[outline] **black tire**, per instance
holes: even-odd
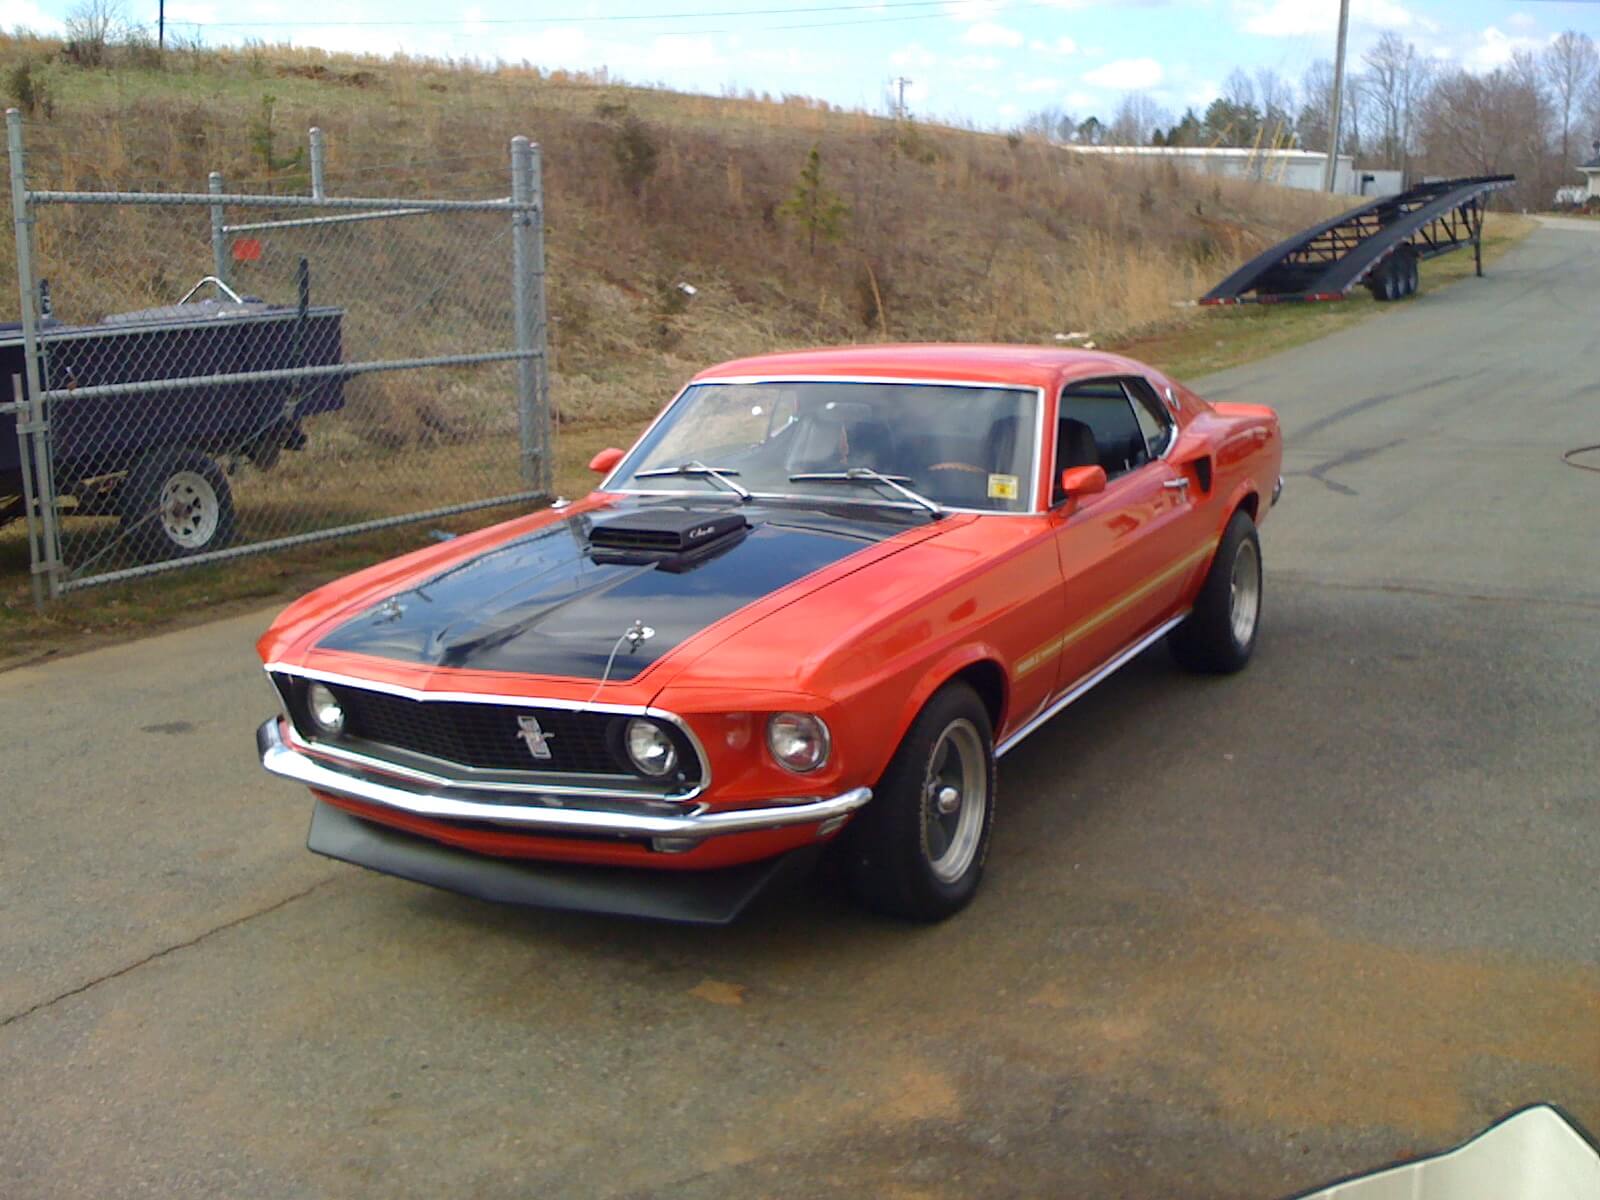
[[[231,490],[224,472],[210,457],[197,450],[169,446],[149,452],[134,465],[118,493],[120,504],[120,533],[126,545],[141,563],[196,555],[225,547],[233,540],[235,525]]]
[[[1217,551],[1190,615],[1167,638],[1170,651],[1180,666],[1197,673],[1224,674],[1240,671],[1250,660],[1259,632],[1262,591],[1261,553],[1256,526],[1243,510],[1234,512],[1218,545]]]
[[[1420,259],[1415,253],[1407,254],[1406,265],[1406,294],[1413,297],[1420,292]]]
[[[901,743],[869,802],[848,830],[847,851],[850,888],[857,901],[874,912],[931,923],[950,917],[968,904],[979,886],[992,832],[996,776],[992,726],[986,707],[970,686],[957,682],[946,685],[928,701]],[[956,808],[939,812],[941,796]],[[977,784],[983,788],[978,807],[973,806]]]
[[[1370,276],[1367,285],[1375,300],[1379,302],[1394,302],[1404,294],[1396,256],[1390,256],[1381,263]]]

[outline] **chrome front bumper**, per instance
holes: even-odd
[[[510,793],[520,802],[489,802],[454,793],[447,787],[429,788],[402,786],[329,765],[286,744],[275,716],[258,728],[257,743],[262,765],[270,772],[322,792],[425,817],[493,822],[529,832],[553,835],[599,835],[674,840],[673,849],[688,849],[689,844],[709,837],[784,828],[845,818],[871,800],[872,790],[861,786],[829,798],[807,798],[773,801],[760,808],[708,811],[700,804],[688,804],[680,815],[581,808],[582,801],[568,796],[550,797],[547,805],[527,804],[527,793]]]

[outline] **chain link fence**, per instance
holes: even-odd
[[[509,196],[484,200],[329,196],[323,182],[319,138],[312,139],[312,196],[231,193],[218,173],[197,193],[73,192],[29,188],[20,114],[7,115],[21,322],[0,327],[0,369],[12,403],[0,405],[0,519],[23,517],[39,596],[350,533],[547,496],[552,476],[544,290],[543,206],[538,149],[519,137],[511,143]]]

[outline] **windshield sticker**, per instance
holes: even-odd
[[[1017,476],[1004,474],[989,474],[988,479],[987,496],[992,499],[1014,500],[1018,498],[1019,481]]]

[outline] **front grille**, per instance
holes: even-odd
[[[567,774],[634,775],[621,750],[622,726],[629,717],[605,712],[579,712],[558,708],[455,701],[423,701],[347,685],[329,683],[345,712],[344,740],[388,747],[481,770]],[[701,779],[699,758],[680,730],[663,725],[678,745],[680,766],[673,783],[694,784]],[[517,722],[523,715],[536,718],[550,753],[549,759],[535,758]],[[291,713],[301,734],[311,734],[301,703],[291,702]],[[296,700],[303,694],[304,680],[288,680]]]

